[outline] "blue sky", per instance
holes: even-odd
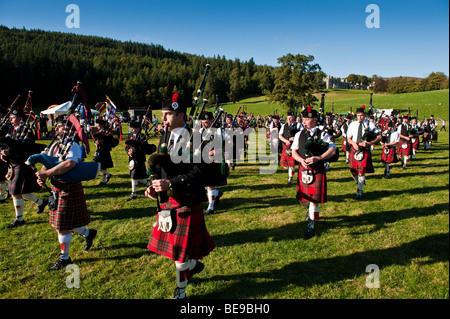
[[[223,55],[228,59],[239,58],[242,62],[253,58],[255,63],[277,66],[277,59],[287,53],[313,55],[326,74],[345,77],[350,73],[390,77],[399,75],[406,76],[426,77],[429,73],[439,71],[449,75],[449,4],[447,0],[409,1],[399,0],[391,1],[379,0],[309,1],[295,0],[225,1],[221,0],[201,1],[191,0],[153,1],[53,0],[0,0],[0,24],[9,27],[54,31],[99,36],[125,41],[160,44],[167,49],[207,56]],[[65,10],[68,4],[76,4],[80,10],[80,28],[67,28],[66,19],[69,14]],[[376,4],[379,8],[380,28],[367,28],[366,19],[371,13],[365,12],[368,4]]]

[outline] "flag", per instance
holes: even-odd
[[[106,110],[107,118],[110,123],[113,123],[115,117],[116,111],[116,107],[113,102],[112,102],[108,96],[106,96],[107,102],[106,106]]]
[[[100,116],[104,114],[102,113],[105,113],[106,109],[106,102],[100,102],[96,104],[95,107],[98,112],[100,112],[99,114]]]
[[[85,146],[86,150],[86,151],[89,155],[90,152],[89,141],[81,125],[76,117],[72,114],[66,119],[71,122],[75,128],[80,139]]]

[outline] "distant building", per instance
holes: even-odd
[[[323,79],[324,83],[325,81],[326,89],[350,89],[365,90],[369,90],[373,88],[374,87],[370,86],[362,85],[358,83],[354,84],[344,79],[339,78],[339,77],[328,76]]]

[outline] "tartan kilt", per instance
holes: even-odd
[[[398,149],[397,153],[399,157],[404,156],[409,156],[411,152],[412,148],[412,146],[410,142],[406,142],[408,145],[409,146],[405,149],[404,149],[400,146],[405,142],[400,141],[398,144]]]
[[[215,247],[215,243],[210,236],[207,230],[202,209],[201,203],[197,203],[191,207],[180,207],[180,205],[174,198],[170,197],[169,201],[160,205],[161,209],[176,209],[176,225],[174,230],[170,232],[163,232],[158,229],[158,225],[154,226],[152,232],[147,248],[152,251],[163,256],[170,258],[175,261],[184,262],[190,259],[200,259],[208,255]],[[155,220],[158,221],[158,214]]]
[[[12,167],[12,174],[10,179],[8,183],[9,192],[11,195],[15,195],[33,193],[39,191],[41,188],[37,182],[37,178],[34,172],[30,166],[23,163]]]
[[[148,177],[146,170],[145,164],[145,160],[144,162],[139,162],[135,161],[135,167],[131,170],[130,171],[130,178],[135,180],[140,179],[147,179]]]
[[[382,151],[381,162],[390,164],[399,162],[399,160],[397,156],[396,148],[395,146],[389,148],[389,152],[387,155],[385,152],[386,147],[383,147]]]
[[[425,132],[423,133],[422,142],[426,142],[430,141],[431,137],[431,133],[427,132]]]
[[[362,161],[359,161],[353,158],[356,151],[353,147],[351,147],[349,153],[349,164],[352,175],[364,175],[367,173],[374,173],[374,169],[372,161],[372,155],[368,147],[363,150],[364,154],[364,157]]]
[[[301,165],[299,165],[299,170],[297,186],[297,192],[296,199],[300,201],[306,201],[316,203],[323,203],[327,202],[327,188],[326,171],[322,162],[321,164],[312,166],[311,168],[314,174],[314,181],[310,184],[306,184],[302,182],[302,171],[307,170],[307,168],[305,168]]]
[[[298,164],[297,160],[296,162],[292,155],[291,156],[287,155],[286,154],[286,145],[283,145],[283,148],[280,161],[280,165],[285,166],[294,166]]]
[[[89,224],[90,220],[90,215],[88,212],[83,188],[81,182],[75,183],[69,183],[52,180],[52,184],[51,186],[52,190],[57,192],[57,206],[56,210],[50,210],[49,217],[49,222],[54,229],[59,230],[70,230],[75,228],[84,226]]]
[[[345,153],[347,150],[347,143],[348,145],[346,137],[344,137],[342,143],[342,151]]]
[[[417,137],[413,137],[415,138],[415,142],[410,144],[412,145],[412,149],[418,150],[419,148],[420,143],[418,135]]]

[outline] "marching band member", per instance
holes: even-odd
[[[159,148],[161,150],[163,144],[167,145],[168,158],[163,161],[160,166],[160,176],[152,180],[152,185],[147,188],[145,195],[154,200],[161,198],[161,211],[158,212],[157,219],[148,244],[148,248],[155,253],[168,257],[175,261],[177,285],[175,291],[174,298],[179,299],[185,298],[186,294],[185,289],[191,277],[203,270],[204,266],[199,260],[206,256],[215,248],[215,244],[208,232],[202,210],[202,202],[206,201],[205,186],[211,185],[213,168],[204,162],[196,163],[192,161],[180,162],[178,157],[187,148],[187,156],[192,155],[193,151],[187,144],[192,138],[191,130],[186,123],[186,107],[178,103],[178,94],[175,93],[171,99],[164,101],[162,109],[162,116],[163,122],[166,126],[165,138],[161,138]],[[156,157],[160,153],[156,153],[149,157],[148,164]],[[183,149],[183,142],[187,147]],[[172,194],[168,196],[169,189]],[[167,224],[163,221],[169,220]]]
[[[283,148],[281,157],[280,164],[281,165],[288,168],[288,181],[287,185],[291,185],[292,181],[295,171],[295,166],[297,163],[294,159],[292,155],[291,145],[294,139],[295,134],[299,131],[296,128],[297,125],[294,121],[295,117],[294,112],[287,112],[287,119],[286,123],[282,125],[279,134],[279,139],[283,144]]]
[[[331,140],[330,136],[316,127],[318,116],[317,112],[309,106],[302,111],[303,123],[304,128],[295,135],[291,148],[294,159],[299,162],[299,175],[297,187],[297,200],[309,202],[309,209],[307,215],[307,228],[305,236],[309,238],[313,237],[315,233],[314,228],[314,223],[319,217],[319,204],[327,202],[327,183],[325,165],[326,160],[332,157],[335,153],[336,146]],[[305,148],[311,137],[316,143],[319,139],[327,143],[325,152],[320,155],[311,154],[310,152],[306,153]]]
[[[398,155],[402,160],[402,169],[406,169],[406,166],[409,160],[410,153],[412,148],[411,141],[412,136],[409,133],[409,116],[407,115],[403,117],[402,122],[403,123],[398,126],[397,130],[399,134],[400,137]]]
[[[52,227],[57,231],[60,248],[60,255],[57,261],[48,271],[53,271],[58,270],[72,263],[69,253],[72,237],[72,233],[76,233],[82,236],[85,240],[84,250],[87,251],[91,248],[93,241],[97,234],[97,230],[93,229],[89,229],[84,227],[90,223],[90,215],[87,208],[83,187],[81,182],[71,183],[55,180],[53,176],[64,174],[70,170],[82,160],[82,154],[81,147],[75,141],[69,149],[64,161],[49,169],[43,166],[41,170],[35,173],[38,184],[43,187],[47,179],[50,178],[52,191],[55,192],[55,202],[50,208],[49,221]],[[61,116],[57,121],[55,132],[60,139],[64,136],[65,122]],[[64,145],[64,141],[60,140],[55,145],[54,150]]]
[[[131,194],[127,201],[134,200],[137,198],[137,191],[140,183],[146,186],[150,186],[151,182],[147,179],[148,177],[146,170],[146,154],[151,154],[156,150],[156,146],[140,140],[138,135],[141,129],[141,124],[137,122],[131,122],[130,125],[130,129],[132,133],[132,137],[125,142],[125,150],[129,157],[129,161],[128,168],[130,169],[131,189],[132,187]]]
[[[10,196],[8,189],[8,183],[6,179],[6,176],[8,172],[8,163],[2,160],[0,160],[0,203],[4,203]],[[8,122],[6,122],[1,129],[0,133],[0,137],[4,137],[8,132],[9,130],[8,126]],[[1,119],[5,116],[6,112],[4,108],[0,106],[0,119]]]
[[[355,199],[360,200],[362,199],[363,188],[365,184],[365,175],[368,173],[374,173],[374,169],[372,161],[372,154],[370,151],[370,146],[377,143],[381,139],[381,135],[370,141],[367,138],[365,141],[363,137],[365,132],[370,133],[368,124],[365,120],[366,113],[364,108],[362,107],[356,110],[356,114],[357,120],[352,122],[349,126],[347,133],[347,138],[350,148],[349,161],[350,167],[350,171],[354,180],[357,181],[357,190]]]
[[[422,130],[420,126],[417,122],[417,117],[412,117],[410,127],[412,131],[413,129],[414,135],[413,133],[411,139],[412,153],[411,160],[414,160],[418,149],[419,149],[420,142],[419,141],[419,135],[424,133],[422,131]]]
[[[349,114],[346,116],[346,120],[342,125],[340,129],[342,137],[343,137],[342,144],[342,151],[346,154],[346,158],[345,163],[348,164],[349,162],[349,153],[350,147],[348,144],[347,134],[348,128],[353,118],[352,114]]]
[[[227,114],[225,118],[225,122],[222,134],[223,134],[225,143],[224,156],[225,154],[225,160],[229,167],[234,170],[236,165],[235,162],[237,158],[238,152],[236,145],[237,145],[236,138],[234,127],[232,121],[233,123],[233,115]]]
[[[15,211],[15,218],[13,222],[6,227],[11,228],[22,226],[25,222],[23,216],[24,204],[24,200],[33,201],[38,207],[37,214],[42,213],[48,203],[47,199],[42,199],[33,194],[41,189],[34,177],[34,172],[25,162],[35,146],[34,140],[30,141],[23,141],[21,136],[25,126],[22,120],[25,115],[21,109],[16,109],[11,112],[9,119],[11,124],[11,128],[6,138],[5,144],[9,147],[1,151],[1,159],[9,163],[8,178],[8,188],[12,198]]]
[[[398,160],[396,148],[399,141],[399,133],[394,128],[394,123],[390,122],[387,125],[386,130],[383,134],[380,142],[383,147],[382,152],[381,162],[385,165],[384,178],[389,179],[390,177],[390,169],[393,163],[396,163],[400,160]]]
[[[98,130],[98,132],[93,136],[95,140],[94,143],[97,148],[97,150],[94,156],[94,162],[100,162],[101,164],[102,182],[98,185],[106,185],[109,181],[112,176],[107,170],[109,168],[113,168],[114,166],[111,155],[111,150],[113,146],[118,144],[113,143],[113,140],[115,140],[112,135],[107,132],[106,129],[107,122],[101,119],[97,119],[95,124]]]
[[[208,215],[210,214],[214,214],[215,205],[218,205],[220,199],[223,195],[223,192],[217,189],[216,189],[215,185],[206,186],[207,195],[209,204],[204,214]],[[202,125],[199,131],[200,134],[205,135],[207,131],[213,130],[212,125],[214,120],[214,116],[212,112],[206,112],[201,115],[200,121],[201,119],[201,125]],[[214,163],[211,165],[222,165],[219,163]],[[214,150],[210,151],[214,152]]]

